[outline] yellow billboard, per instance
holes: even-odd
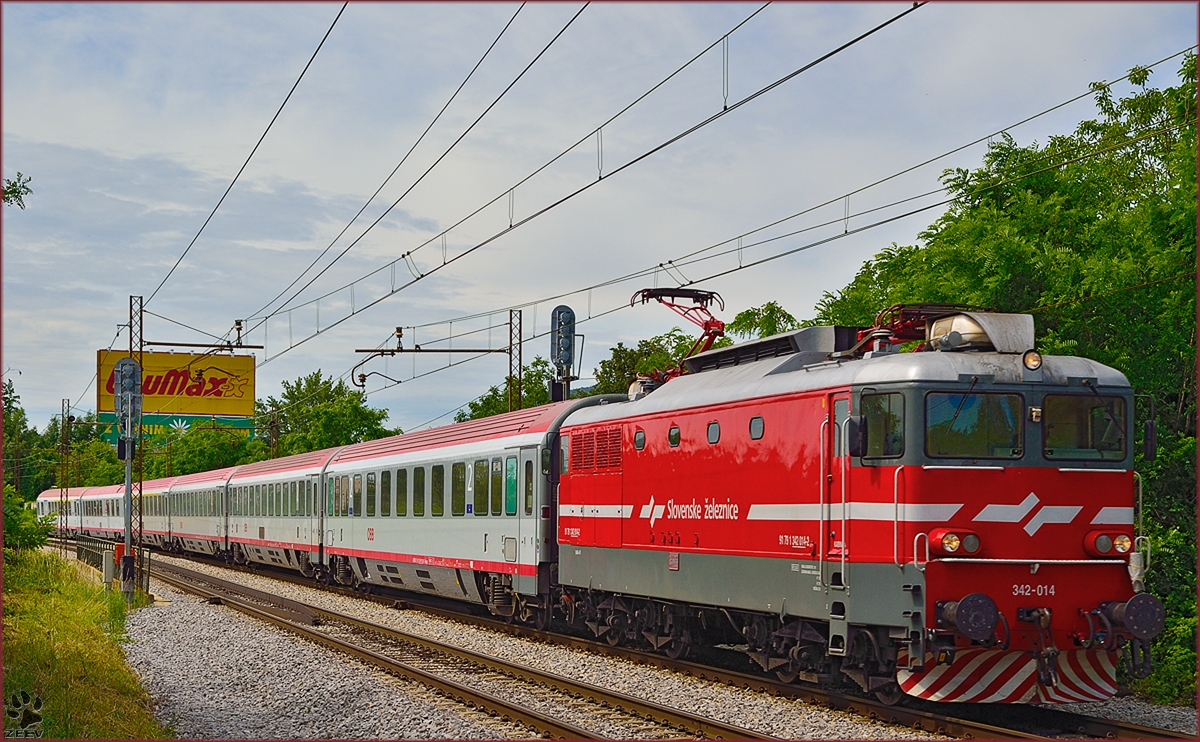
[[[255,413],[255,357],[248,355],[231,355],[144,352],[142,364],[143,415],[167,413],[197,415],[250,416]],[[99,350],[97,356],[97,412],[110,412],[114,411],[114,367],[121,358],[130,357],[127,351]]]

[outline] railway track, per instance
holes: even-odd
[[[808,686],[781,683],[773,678],[686,660],[673,660],[661,655],[626,647],[613,647],[604,642],[516,625],[464,611],[462,606],[449,607],[446,602],[407,592],[403,596],[370,594],[337,585],[324,586],[290,573],[268,569],[231,566],[217,560],[198,558],[190,555],[184,558],[218,567],[251,573],[301,586],[368,600],[398,608],[413,608],[427,613],[519,637],[623,659],[639,664],[667,669],[694,677],[771,695],[797,699],[813,705],[844,711],[922,731],[964,738],[1042,739],[1060,737],[1085,737],[1119,739],[1194,738],[1190,734],[1070,712],[1054,708],[1029,706],[959,705],[948,706],[917,702],[899,706],[888,706],[869,699]],[[692,733],[727,737],[751,734],[748,729],[733,735],[697,731]],[[952,708],[954,715],[942,713]]]
[[[274,596],[204,574],[161,563],[153,567],[152,576],[213,602],[220,602],[404,678],[424,683],[464,704],[525,725],[540,734],[564,738],[600,739],[616,737],[677,738],[681,734],[716,739],[773,739],[767,735],[528,667],[458,648],[338,612]]]

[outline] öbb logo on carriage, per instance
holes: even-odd
[[[495,614],[541,626],[563,619],[611,642],[646,645],[677,658],[697,645],[741,645],[752,663],[784,679],[856,687],[894,703],[908,696],[951,702],[1061,703],[1100,700],[1114,695],[1118,662],[1140,677],[1151,669],[1149,642],[1163,629],[1163,605],[1142,589],[1145,560],[1133,459],[1134,393],[1123,374],[1089,359],[1036,353],[1033,317],[948,305],[889,307],[870,328],[812,327],[692,355],[677,372],[635,382],[629,394],[586,397],[390,438],[144,484],[144,540],[161,548],[221,555],[291,569],[320,580],[400,588],[486,605]],[[71,489],[66,521],[74,532],[111,537],[120,535],[119,486]],[[59,491],[38,498],[42,513],[58,509]]]

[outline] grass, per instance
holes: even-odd
[[[80,575],[75,566],[54,554],[36,550],[10,551],[4,549],[3,625],[3,678],[6,697],[23,690],[42,699],[43,734],[48,738],[109,738],[154,739],[172,738],[172,731],[157,722],[150,710],[151,701],[135,673],[127,665],[119,645],[125,638],[126,605],[122,593],[109,591]]]

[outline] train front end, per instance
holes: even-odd
[[[894,537],[886,540],[896,561],[918,567],[922,576],[905,587],[915,593],[911,627],[897,661],[897,684],[907,695],[943,702],[1060,703],[1106,700],[1117,691],[1117,663],[1124,662],[1134,677],[1143,677],[1152,669],[1148,643],[1164,628],[1164,606],[1142,586],[1148,548],[1139,528],[1138,479],[1133,469],[1135,396],[1122,373],[1086,358],[1040,356],[1033,348],[1032,317],[967,312],[929,321],[926,343],[941,352],[896,354],[896,362],[913,365],[909,382],[861,386],[857,418],[865,448],[859,477],[889,481],[898,515]],[[919,510],[939,514],[937,521],[902,516]]]

